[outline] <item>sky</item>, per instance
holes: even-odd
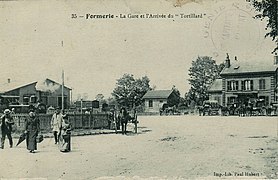
[[[64,1],[51,1],[0,1],[0,41],[1,45],[0,52],[0,83],[5,83],[9,77],[12,82],[32,82],[40,79],[49,78],[61,83],[62,69],[65,73],[65,85],[72,88],[73,98],[84,97],[91,100],[95,99],[96,95],[101,93],[108,99],[116,85],[116,81],[126,73],[132,74],[137,78],[147,75],[151,80],[150,84],[158,89],[170,89],[174,85],[180,90],[182,95],[190,89],[188,71],[192,62],[199,56],[211,56],[218,64],[224,61],[228,52],[232,60],[236,55],[239,63],[272,64],[274,43],[269,38],[265,39],[265,22],[251,18],[256,14],[244,0],[197,0],[192,2],[188,0],[175,1],[171,0],[138,1],[134,0],[128,1],[122,0]],[[168,19],[145,19],[127,18],[99,19],[71,18],[72,14],[86,16],[86,14],[111,14],[115,15],[124,14],[147,14],[145,13],[162,14],[202,14],[202,18],[181,18],[177,17]]]

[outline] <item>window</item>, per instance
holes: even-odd
[[[229,104],[233,104],[237,102],[237,98],[235,97],[227,97],[227,103]]]
[[[260,79],[259,82],[259,88],[260,90],[264,90],[265,88],[265,79]]]
[[[153,107],[153,101],[151,100],[149,100],[149,106],[150,108]]]
[[[221,97],[219,96],[215,96],[214,99],[215,100],[220,104],[221,102]]]
[[[244,80],[243,82],[242,80],[241,87],[244,92],[245,91],[252,91],[253,89],[253,80]]]
[[[30,103],[36,103],[37,101],[37,97],[33,95],[30,97]]]
[[[62,98],[60,95],[57,100],[57,104],[61,109],[62,105]],[[67,96],[64,96],[64,108],[67,108]]]
[[[28,105],[29,103],[29,96],[23,96],[23,103],[24,105]]]
[[[238,90],[238,81],[228,81],[227,83],[227,87],[228,91],[234,91]]]

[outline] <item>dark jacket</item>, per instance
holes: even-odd
[[[27,132],[31,132],[38,133],[40,130],[40,123],[38,118],[37,117],[33,118],[29,117],[26,119],[25,125],[25,129]]]
[[[4,115],[1,117],[1,121],[0,125],[1,123],[1,128],[2,132],[11,133],[12,131],[12,125],[14,125],[14,121],[12,117],[10,116]]]

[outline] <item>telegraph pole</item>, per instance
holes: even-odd
[[[64,110],[64,70],[62,70],[62,113]]]
[[[62,93],[62,106],[61,109],[62,107],[62,112],[64,112],[64,70],[62,70],[62,91],[61,89]],[[63,48],[63,40],[61,43],[61,44]]]

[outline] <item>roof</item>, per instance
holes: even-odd
[[[209,92],[222,91],[222,79],[215,79],[215,80],[212,84],[208,90]]]
[[[166,99],[170,96],[173,91],[174,90],[151,90],[153,91],[148,91],[143,97],[143,99]]]
[[[0,87],[0,93],[4,93],[21,88],[27,86],[34,84],[36,84],[36,89],[38,90],[42,90],[42,88],[43,90],[42,85],[44,86],[48,86],[46,87],[49,88],[49,82],[50,82],[56,85],[62,85],[54,81],[47,78],[43,81],[35,81],[27,83],[24,83],[13,81],[9,83],[1,84]],[[64,87],[68,89],[71,90],[71,89],[67,87],[66,86]]]
[[[221,71],[221,75],[234,74],[241,74],[254,73],[271,72],[275,72],[277,70],[277,66],[273,65],[263,64],[230,64],[232,65],[228,68],[224,68],[222,72]]]
[[[44,82],[45,84],[46,82],[48,87],[49,85],[49,83],[51,83],[61,86],[61,84],[54,81],[48,78],[46,78]],[[66,88],[70,90],[72,90],[72,89],[64,85],[64,88]]]
[[[4,93],[10,91],[23,87],[37,83],[36,81],[32,82],[26,83],[25,84],[17,82],[13,82],[2,84],[0,86],[0,93]]]

